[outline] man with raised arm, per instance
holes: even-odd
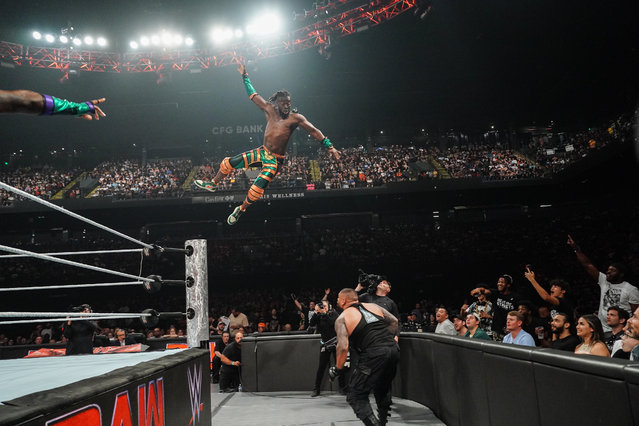
[[[88,120],[98,119],[107,115],[100,108],[98,104],[105,102],[106,98],[102,98],[79,103],[72,102],[47,95],[27,90],[16,90],[12,91],[0,90],[0,113],[18,113],[48,115],[73,115]]]
[[[618,306],[628,312],[634,312],[639,306],[639,289],[624,280],[626,273],[626,266],[620,263],[613,263],[609,265],[605,273],[600,272],[592,263],[588,257],[582,251],[578,244],[568,235],[567,243],[574,251],[579,262],[591,278],[597,282],[601,289],[598,316],[603,325],[604,332],[611,330],[606,321],[608,309],[612,306]]]
[[[347,400],[360,420],[366,425],[387,425],[391,402],[391,384],[395,375],[399,358],[399,349],[396,336],[398,325],[398,319],[381,306],[371,303],[360,303],[357,294],[353,289],[345,288],[338,295],[337,304],[343,311],[336,321],[335,328],[337,336],[336,365],[329,370],[329,375],[332,380],[342,374],[349,347],[358,352],[359,356],[357,363],[352,372],[348,387]],[[378,409],[379,418],[375,416],[369,401],[369,393],[373,391]]]
[[[262,166],[260,173],[253,183],[242,205],[236,207],[227,220],[228,225],[234,225],[249,206],[261,198],[266,188],[282,167],[285,157],[288,142],[294,130],[300,126],[324,146],[335,160],[339,160],[340,154],[327,137],[301,114],[297,113],[295,109],[291,109],[291,97],[288,91],[284,90],[277,91],[267,101],[256,92],[252,85],[244,64],[238,63],[238,70],[242,76],[245,87],[250,100],[258,106],[265,114],[267,122],[264,137],[263,146],[240,154],[233,157],[225,157],[220,165],[219,171],[212,181],[195,180],[194,184],[198,187],[211,192],[215,191],[220,181],[230,174],[235,169],[243,169],[256,166]]]

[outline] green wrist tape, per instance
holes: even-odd
[[[45,110],[43,111],[43,115],[54,115],[58,114],[69,115],[81,115],[95,112],[95,107],[89,102],[77,103],[47,95],[44,95],[45,99]]]
[[[248,76],[248,74],[244,74],[243,77],[243,81],[249,98],[251,98],[257,93],[255,89],[254,89]]]
[[[329,138],[327,137],[325,137],[322,141],[322,145],[325,147],[329,149],[333,147],[333,146]]]

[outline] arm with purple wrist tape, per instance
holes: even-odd
[[[73,115],[80,116],[86,114],[91,114],[95,113],[95,107],[93,103],[88,101],[80,103],[72,102],[65,99],[60,99],[49,95],[43,94],[44,102],[43,110],[41,115]]]

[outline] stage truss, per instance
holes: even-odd
[[[39,47],[0,41],[0,65],[7,67],[24,66],[58,70],[63,73],[63,78],[68,78],[69,73],[86,72],[134,73],[151,72],[160,74],[170,71],[196,71],[236,64],[240,61],[257,61],[273,57],[290,54],[313,48],[317,49],[321,54],[325,54],[335,40],[381,24],[415,7],[417,0],[369,1],[361,5],[362,1],[340,0],[312,12],[321,15],[319,20],[282,36],[263,42],[247,41],[237,43],[226,49],[220,50],[207,49],[159,50],[121,53],[64,48]],[[353,7],[353,3],[359,3],[358,7]]]

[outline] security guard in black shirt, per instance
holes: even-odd
[[[314,389],[311,396],[316,397],[320,395],[321,382],[324,376],[325,372],[329,365],[331,356],[335,363],[336,338],[336,334],[334,325],[338,315],[331,307],[327,300],[323,300],[315,305],[315,314],[310,318],[309,328],[314,328],[321,336],[321,342],[320,359],[316,377]],[[341,376],[339,382],[339,386],[340,392],[343,392],[345,385],[345,377]]]

